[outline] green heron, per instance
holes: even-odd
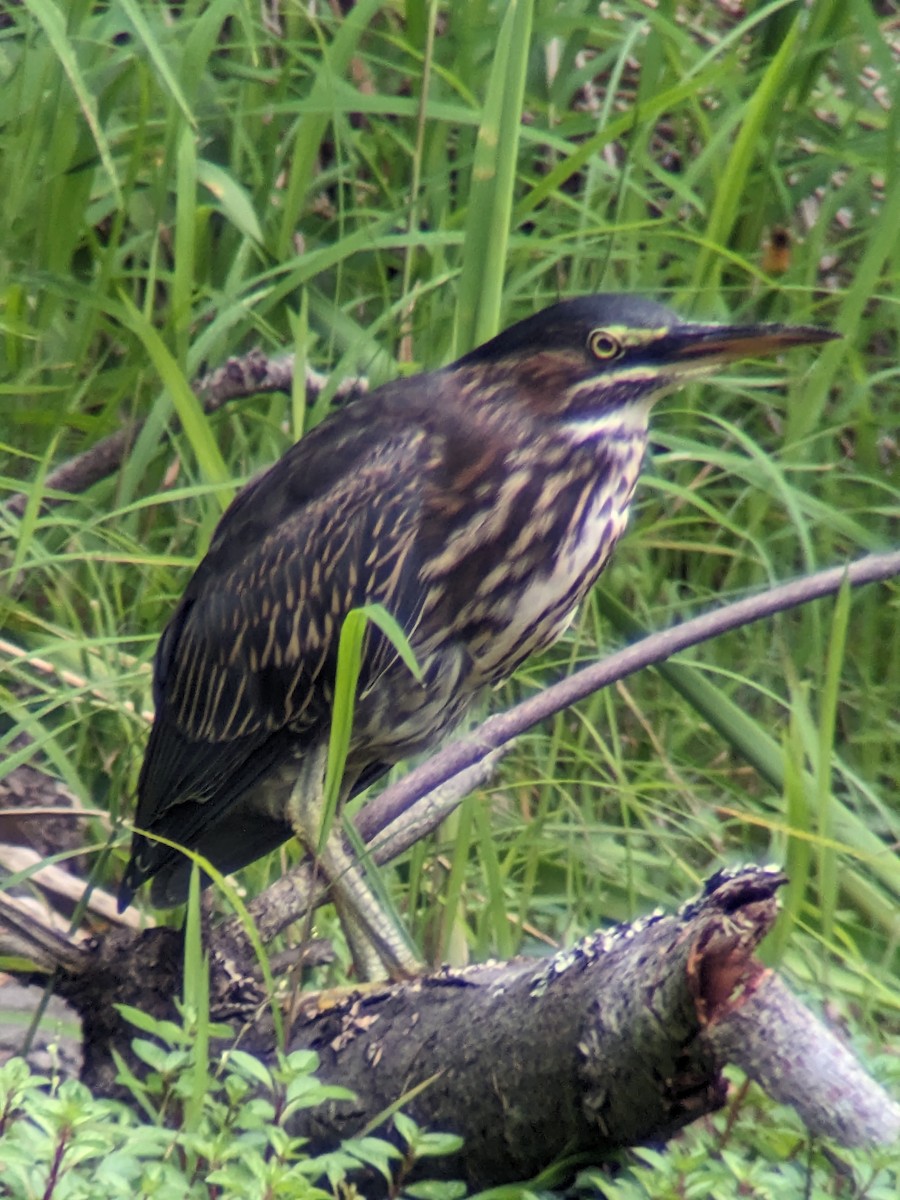
[[[390,641],[370,624],[365,636],[350,748],[339,792],[344,803],[401,759],[431,747],[460,722],[478,696],[558,638],[603,569],[625,524],[647,443],[650,408],[663,393],[727,361],[828,340],[835,335],[816,327],[692,324],[647,299],[597,294],[558,303],[517,324],[442,370],[388,383],[327,419],[242,490],[224,515],[158,646],[154,680],[156,715],[139,780],[136,832],[120,896],[124,908],[141,883],[153,877],[152,901],[161,908],[185,900],[191,861],[170,846],[143,835],[156,834],[199,852],[223,873],[237,870],[296,835],[326,876],[361,971],[400,974],[416,969],[415,959],[354,863],[336,826],[320,846],[325,771],[339,636],[349,610],[378,602],[403,628],[423,674],[416,682]]]

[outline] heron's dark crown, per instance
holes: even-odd
[[[638,296],[617,294],[596,294],[564,300],[521,321],[459,359],[453,366],[487,365],[525,354],[529,355],[543,351],[584,351],[590,334],[597,329],[629,329],[661,332],[684,323],[675,313],[663,305]]]

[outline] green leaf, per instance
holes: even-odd
[[[235,1072],[269,1091],[273,1091],[274,1083],[271,1071],[254,1055],[239,1049],[228,1049],[223,1056],[222,1063],[224,1070]]]
[[[204,159],[199,159],[196,164],[197,180],[211,192],[216,199],[222,212],[245,236],[262,245],[264,241],[264,235],[248,192],[229,172],[217,164]]]
[[[492,60],[490,79],[477,137],[466,220],[465,251],[459,287],[456,352],[466,351],[497,333],[500,323],[516,177],[524,89],[530,45],[534,0],[508,0]]]
[[[235,493],[230,474],[198,400],[177,362],[150,321],[123,294],[121,298],[125,322],[140,339],[146,350],[171,398],[187,438],[204,478],[216,487],[216,495],[222,509],[226,508]]]
[[[83,116],[89,127],[102,163],[112,186],[116,205],[120,207],[124,204],[121,186],[107,139],[101,125],[93,92],[82,72],[72,43],[67,34],[65,18],[57,6],[50,0],[25,0],[25,4],[41,24],[78,100]]]
[[[834,844],[836,823],[832,787],[835,733],[840,695],[841,673],[846,648],[852,593],[849,580],[845,578],[835,603],[819,707],[819,743],[815,775],[817,798],[818,833],[823,842],[819,858],[819,890],[822,930],[825,940],[832,941],[839,890],[838,861]]]
[[[162,46],[146,18],[142,7],[134,0],[119,0],[120,5],[129,18],[139,40],[144,46],[160,77],[188,124],[196,128],[196,120]]]
[[[362,663],[362,648],[369,622],[381,630],[395,648],[401,660],[418,682],[423,677],[407,637],[398,622],[379,604],[370,604],[351,610],[344,619],[339,642],[326,774],[324,789],[323,821],[319,836],[319,850],[324,845],[334,821],[351,738],[357,686]]]
[[[284,214],[276,252],[277,257],[283,258],[292,253],[294,236],[300,225],[302,203],[313,181],[318,155],[335,104],[334,93],[335,82],[342,76],[370,24],[383,5],[383,0],[360,0],[342,18],[330,43],[321,40],[319,58],[313,84],[301,118],[297,123],[293,142],[290,171],[283,197]]]

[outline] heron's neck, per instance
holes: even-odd
[[[619,442],[629,444],[647,441],[649,416],[653,403],[652,397],[600,413],[574,416],[560,423],[560,430],[564,438],[572,445],[582,445],[586,443],[614,443]]]

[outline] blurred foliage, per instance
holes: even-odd
[[[685,392],[660,407],[635,518],[602,585],[566,638],[492,699],[498,707],[597,656],[626,633],[614,603],[651,629],[766,584],[896,543],[898,506],[900,199],[900,29],[890,6],[863,0],[730,4],[568,0],[358,3],[336,17],[337,5],[237,0],[27,0],[0,11],[0,485],[28,497],[23,516],[2,510],[2,774],[27,761],[48,765],[92,809],[106,809],[114,829],[129,816],[151,700],[149,663],[157,637],[234,488],[329,410],[329,392],[310,410],[297,396],[242,400],[206,418],[190,391],[196,375],[251,347],[296,351],[336,383],[360,370],[374,381],[442,364],[480,338],[565,294],[633,289],[668,301],[687,317],[818,321],[841,331],[843,340]],[[854,594],[842,619],[831,601],[729,635],[691,655],[688,690],[648,671],[526,737],[490,789],[466,802],[458,817],[387,875],[421,944],[434,959],[539,948],[682,897],[723,861],[773,858],[790,863],[792,890],[770,952],[793,982],[878,1045],[898,1035],[900,646],[897,586],[881,585]],[[143,422],[120,469],[57,509],[41,509],[48,472],[136,417]],[[293,850],[245,871],[245,887],[258,890]],[[119,875],[127,842],[124,829],[111,861],[95,855],[101,883]],[[736,710],[745,724],[740,738],[722,731],[720,714]],[[110,826],[97,817],[84,836],[99,849]],[[744,1194],[765,1195],[767,1185],[735,1177]]]

